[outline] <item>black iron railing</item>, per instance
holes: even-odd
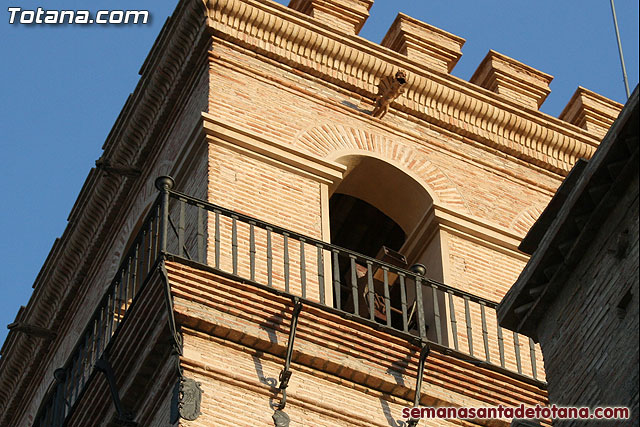
[[[121,263],[113,280],[108,287],[80,337],[65,365],[54,372],[55,381],[36,417],[33,425],[40,427],[54,427],[61,426],[83,390],[88,379],[95,371],[96,362],[102,357],[112,338],[118,330],[119,325],[125,321],[128,312],[136,297],[140,293],[161,249],[161,199],[159,198],[151,207],[138,233]]]
[[[419,265],[406,269],[255,218],[172,190],[173,180],[164,176],[158,179],[159,197],[150,209],[123,261],[65,365],[55,373],[56,380],[37,416],[33,426],[57,426],[62,425],[104,352],[140,291],[160,254],[171,255],[204,265],[226,274],[291,295],[377,327],[426,341],[438,349],[476,364],[481,364],[534,382],[539,381],[537,369],[538,351],[532,340],[514,333],[505,334],[497,322],[496,303],[425,277],[424,267]],[[529,345],[522,351],[520,338]]]

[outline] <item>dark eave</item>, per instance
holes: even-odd
[[[521,244],[520,249],[533,255],[516,282],[502,300],[498,309],[499,324],[504,327],[525,334],[537,340],[536,328],[539,320],[556,295],[561,291],[566,279],[586,251],[609,214],[623,194],[629,182],[638,172],[638,86],[632,95],[590,161],[577,165],[558,191],[539,219],[533,226]]]

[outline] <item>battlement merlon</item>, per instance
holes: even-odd
[[[527,108],[536,109],[540,107],[551,91],[549,85],[553,78],[551,75],[544,73],[518,61],[492,50],[490,50],[481,63],[471,78],[470,82],[508,98]]]
[[[461,49],[466,41],[462,38],[403,14],[399,13],[383,39],[381,45],[404,55],[408,58],[422,63],[428,68],[445,73],[451,72],[462,55]]]
[[[582,128],[602,138],[603,138],[621,111],[623,105],[611,100],[585,88],[579,86],[564,109],[559,116],[559,118]]]
[[[291,0],[288,7],[310,16],[315,19],[349,34],[357,35],[360,31],[369,15],[369,11],[373,4],[373,0]]]

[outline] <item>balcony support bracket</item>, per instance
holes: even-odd
[[[165,258],[164,254],[160,254],[162,258],[158,264],[158,269],[163,279],[164,285],[163,287],[165,300],[168,312],[168,318],[169,328],[172,338],[172,344],[174,352],[178,355],[182,355],[182,339],[177,329],[174,313],[173,302],[168,274],[165,264]]]
[[[302,309],[303,304],[298,297],[293,297],[294,308],[293,309],[288,341],[287,349],[284,368],[279,375],[279,379],[280,383],[277,390],[283,394],[279,404],[275,405],[276,409],[273,418],[276,427],[287,427],[289,424],[289,416],[283,411],[286,405],[287,396],[286,391],[292,373],[290,370],[294,342],[297,329],[299,315]]]
[[[417,408],[420,404],[420,399],[422,382],[424,373],[424,369],[426,360],[430,352],[430,348],[427,342],[422,342],[422,348],[420,354],[417,372],[416,387],[415,391],[413,407]],[[413,427],[417,426],[420,419],[418,418],[410,418],[407,423],[407,427]]]
[[[117,414],[117,424],[128,427],[137,427],[138,423],[134,421],[134,416],[131,412],[125,411],[122,405],[117,387],[113,370],[111,365],[107,359],[103,356],[95,362],[95,367],[98,371],[103,373],[108,383],[111,395]]]

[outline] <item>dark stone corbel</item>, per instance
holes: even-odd
[[[404,87],[407,81],[407,77],[405,72],[401,70],[394,75],[391,75],[381,79],[378,85],[378,92],[376,101],[376,105],[372,113],[372,117],[382,118],[388,111],[391,103],[403,93],[404,93]]]
[[[141,170],[137,168],[131,166],[125,165],[118,163],[112,163],[107,160],[104,160],[101,156],[95,163],[96,167],[101,170],[108,174],[113,174],[120,175],[131,178],[138,178],[141,174]]]
[[[24,333],[25,334],[37,338],[41,338],[49,341],[56,337],[56,333],[49,329],[33,325],[23,323],[19,322],[14,322],[6,326],[11,331]]]

